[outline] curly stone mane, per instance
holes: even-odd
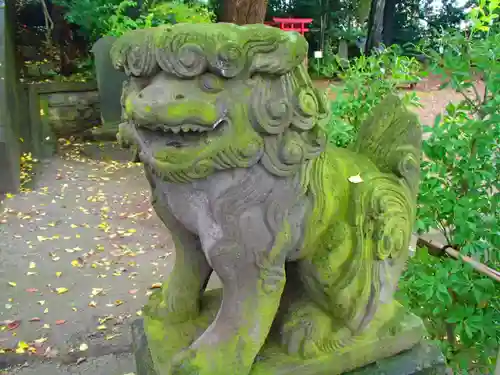
[[[217,25],[191,24],[178,24],[128,32],[113,45],[111,54],[114,67],[123,71],[130,77],[151,77],[162,71],[181,79],[194,78],[208,72],[228,80],[239,80],[249,87],[246,112],[235,120],[250,123],[254,132],[250,139],[252,144],[244,149],[231,144],[211,157],[209,162],[205,159],[196,170],[184,172],[185,177],[179,179],[171,174],[162,174],[166,178],[180,181],[203,177],[213,171],[236,167],[247,167],[259,162],[271,173],[278,176],[290,176],[299,170],[304,163],[318,156],[326,147],[326,136],[321,125],[329,118],[324,96],[315,89],[303,65],[308,49],[307,43],[301,35],[262,25],[239,26],[222,23]]]

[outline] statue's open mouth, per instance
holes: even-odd
[[[138,134],[146,144],[150,144],[153,148],[160,147],[171,147],[180,148],[197,146],[203,143],[209,144],[214,139],[221,136],[229,124],[226,116],[224,115],[217,120],[214,124],[206,126],[202,125],[185,123],[185,124],[175,126],[158,124],[152,125],[135,125]]]

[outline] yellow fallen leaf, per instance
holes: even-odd
[[[106,330],[107,328],[107,326],[105,325],[100,325],[97,327],[98,328],[96,329],[101,331],[102,330]]]
[[[58,277],[59,278],[62,274],[63,273],[59,271],[57,272],[56,273],[56,277]]]
[[[43,312],[45,314],[47,314],[49,310],[48,308],[45,308]]]
[[[49,324],[45,324],[41,327],[45,329],[50,329],[50,325]]]
[[[83,267],[83,263],[82,263],[78,260],[73,260],[71,263],[72,266],[74,267],[81,268]]]
[[[88,345],[84,343],[82,343],[79,348],[80,351],[84,351],[88,350]]]
[[[90,307],[94,307],[94,309],[97,305],[98,304],[94,301],[90,301],[88,305]]]
[[[61,294],[63,294],[69,291],[69,289],[62,287],[60,288],[56,288],[56,293],[60,295]]]
[[[47,341],[48,339],[47,337],[44,337],[34,340],[35,343],[40,344],[41,344]]]
[[[106,335],[105,338],[106,340],[110,340],[116,337],[121,336],[121,334],[112,334],[110,335]]]
[[[13,287],[17,286],[17,283],[15,282],[8,282],[8,286],[9,284],[12,288]]]
[[[14,351],[18,354],[22,354],[26,352],[24,351],[29,348],[29,346],[26,342],[22,341],[20,341],[17,346],[16,350]]]
[[[104,291],[104,289],[102,288],[92,288],[92,296],[102,295]]]
[[[70,227],[74,229],[78,227],[77,225],[73,224],[71,224]]]
[[[45,304],[45,300],[41,300],[37,302],[39,305],[43,306]]]
[[[29,265],[29,269],[33,269],[36,268],[36,263],[34,262],[30,262]]]
[[[114,304],[116,305],[114,306],[119,306],[123,304],[125,302],[121,300],[116,300]]]
[[[101,325],[110,320],[114,318],[114,315],[110,314],[98,319],[100,324],[101,324]]]

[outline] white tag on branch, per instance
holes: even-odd
[[[349,182],[357,184],[363,182],[363,180],[359,174],[358,175],[350,176],[348,179]]]

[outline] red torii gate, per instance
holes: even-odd
[[[265,22],[266,25],[278,27],[282,30],[289,31],[295,31],[300,33],[303,35],[309,31],[307,25],[313,22],[313,18],[287,18],[273,17],[273,22]]]
[[[313,22],[313,18],[285,18],[273,17],[273,22],[264,22],[264,24],[275,27],[278,26],[281,30],[288,31],[294,31],[298,32],[302,35],[309,31],[307,25]],[[306,55],[304,62],[306,68],[308,65],[308,59]]]

